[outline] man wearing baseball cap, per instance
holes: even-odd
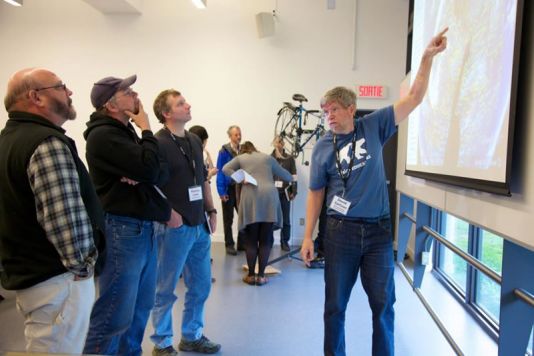
[[[99,279],[99,295],[92,310],[90,326],[84,350],[85,354],[102,354],[141,355],[141,344],[147,320],[154,302],[157,260],[157,249],[156,236],[164,230],[162,223],[172,227],[177,227],[176,212],[172,210],[166,198],[156,186],[164,180],[168,174],[165,165],[160,162],[158,142],[153,135],[147,115],[135,91],[130,86],[136,82],[136,75],[125,78],[107,77],[95,83],[91,92],[91,101],[95,111],[91,116],[84,134],[86,141],[86,156],[91,176],[105,212],[107,255],[108,261]],[[130,119],[141,131],[141,139],[136,133]]]

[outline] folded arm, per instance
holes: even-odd
[[[56,249],[65,268],[81,278],[92,276],[93,267],[97,257],[97,251],[94,243],[91,222],[80,194],[79,178],[75,163],[69,148],[59,139],[55,137],[50,137],[39,145],[30,159],[27,170],[30,185],[35,197],[35,203],[38,222],[44,230],[48,239]]]

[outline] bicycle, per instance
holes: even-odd
[[[323,114],[321,110],[309,110],[304,108],[303,103],[309,101],[301,94],[294,94],[292,97],[293,100],[299,102],[298,107],[288,102],[283,102],[284,106],[277,112],[277,120],[275,126],[275,135],[280,136],[283,140],[285,150],[295,158],[297,158],[307,144],[314,138],[317,139],[325,133]],[[313,120],[311,127],[309,129],[308,121]],[[306,166],[308,162],[304,162],[304,153],[301,159]]]

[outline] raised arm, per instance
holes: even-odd
[[[394,104],[395,122],[397,125],[408,117],[408,116],[422,101],[427,89],[434,56],[443,51],[444,51],[447,45],[447,38],[445,34],[448,30],[448,26],[433,38],[425,50],[422,57],[418,72],[409,91],[409,93]]]

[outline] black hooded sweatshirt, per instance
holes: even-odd
[[[171,208],[165,197],[157,190],[156,185],[164,183],[168,176],[168,171],[166,163],[160,159],[158,143],[152,132],[148,130],[143,131],[141,140],[137,135],[133,127],[129,122],[127,127],[117,120],[95,111],[91,116],[84,134],[87,143],[86,148],[86,157],[90,174],[105,212],[116,215],[132,217],[142,220],[166,222],[170,217]],[[120,181],[124,177],[140,182],[134,186]]]

